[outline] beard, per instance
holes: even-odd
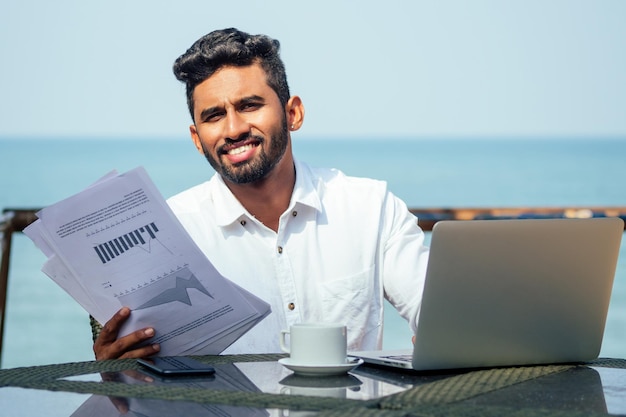
[[[271,141],[267,150],[262,146],[266,141],[265,137],[247,134],[237,140],[244,140],[251,138],[259,142],[260,152],[255,158],[230,165],[222,163],[219,156],[215,158],[208,152],[206,148],[202,145],[204,155],[209,163],[224,179],[237,184],[245,184],[259,181],[266,177],[274,168],[283,157],[287,148],[288,142],[288,129],[285,116],[283,119],[281,125],[277,132],[271,135]]]

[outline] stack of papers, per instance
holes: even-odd
[[[271,312],[269,304],[239,287],[221,275],[192,240],[173,213],[143,168],[138,168],[123,174],[112,172],[82,192],[37,212],[38,219],[23,231],[48,258],[42,270],[76,300],[90,314],[101,323],[106,323],[123,305],[133,310],[119,337],[145,327],[153,327],[157,334],[148,342],[161,344],[160,355],[219,354]]]

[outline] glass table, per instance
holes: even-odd
[[[600,359],[590,363],[438,372],[417,372],[393,371],[377,367],[362,365],[343,375],[314,377],[297,375],[277,362],[283,355],[231,355],[227,356],[202,356],[194,358],[214,365],[216,372],[213,376],[163,378],[144,370],[132,360],[85,362],[0,370],[0,408],[2,415],[21,416],[172,416],[324,416],[373,415],[396,416],[416,415],[449,416],[521,415],[562,416],[575,414],[586,415],[626,415],[626,360]]]

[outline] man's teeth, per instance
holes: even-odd
[[[249,144],[247,145],[246,145],[229,150],[228,153],[230,155],[235,155],[240,154],[249,150],[253,148],[253,145]]]

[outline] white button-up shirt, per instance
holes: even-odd
[[[296,160],[296,183],[289,207],[281,216],[277,233],[254,218],[235,198],[218,175],[169,199],[168,203],[193,239],[222,275],[269,303],[273,312],[234,343],[223,353],[279,353],[279,332],[298,322],[334,322],[348,325],[348,350],[368,350],[381,348],[383,325],[383,299],[388,299],[415,331],[415,320],[420,308],[428,251],[424,244],[424,234],[404,203],[387,190],[386,182],[347,176],[334,169],[313,169]]]

